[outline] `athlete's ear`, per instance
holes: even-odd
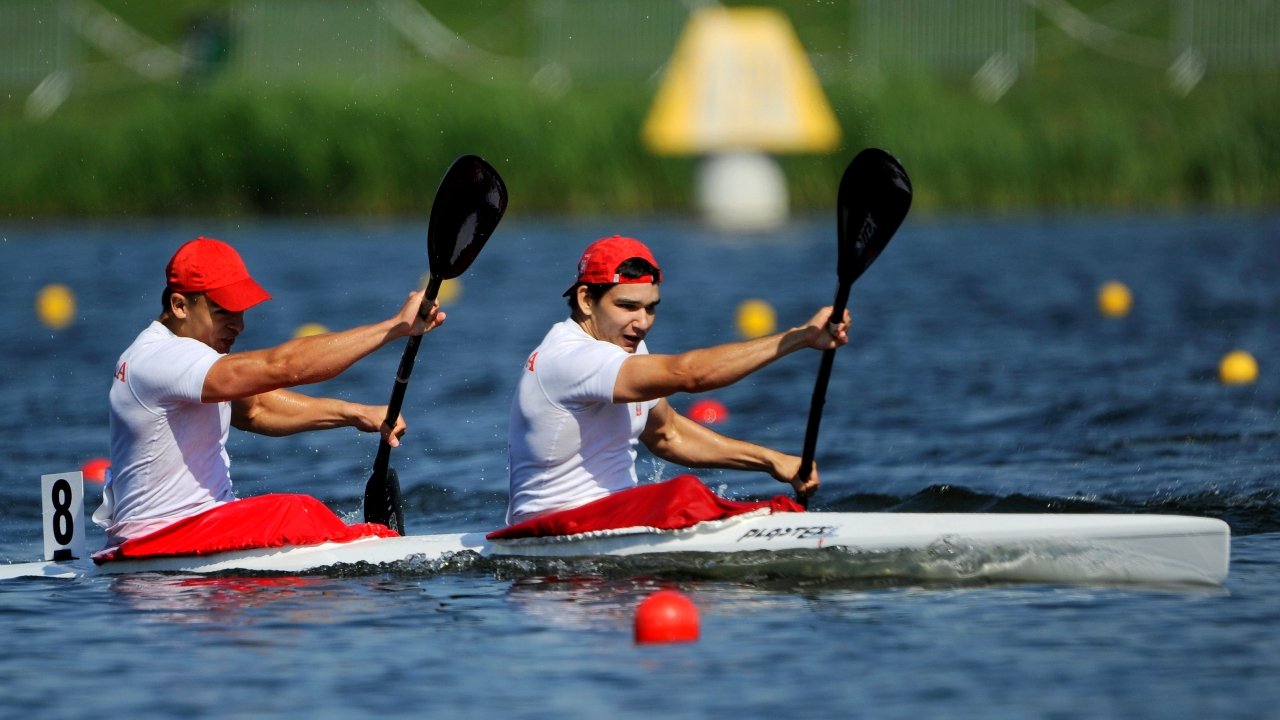
[[[580,285],[576,290],[576,301],[580,312],[585,319],[591,317],[592,299],[589,288],[585,285]]]
[[[194,297],[175,291],[170,295],[169,308],[170,314],[177,319],[186,319],[194,302]]]

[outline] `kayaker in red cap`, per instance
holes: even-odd
[[[110,477],[94,520],[107,531],[107,548],[100,557],[114,557],[146,537],[149,554],[167,550],[168,554],[284,544],[257,532],[274,525],[274,533],[295,544],[321,526],[320,540],[350,539],[333,536],[348,534],[346,526],[313,498],[290,496],[283,502],[235,503],[226,444],[229,426],[271,436],[336,427],[353,427],[365,432],[381,431],[395,447],[407,428],[402,418],[392,427],[383,426],[388,408],[300,394],[283,389],[329,380],[393,339],[430,332],[446,319],[436,303],[423,315],[418,314],[425,291],[412,291],[395,317],[340,332],[293,339],[272,348],[231,353],[234,343],[245,326],[244,312],[271,297],[251,276],[237,251],[222,240],[201,237],[181,245],[167,265],[162,312],[119,357],[109,395],[111,448]],[[360,532],[382,534],[387,529],[377,526]]]
[[[832,308],[819,309],[806,324],[770,336],[671,355],[649,354],[645,340],[655,321],[663,273],[649,248],[636,239],[616,235],[592,242],[582,254],[575,281],[566,292],[571,317],[553,326],[536,350],[526,359],[512,406],[509,431],[509,499],[507,523],[519,523],[561,509],[577,507],[639,484],[636,472],[637,443],[642,443],[657,457],[688,467],[763,471],[807,497],[819,486],[817,469],[807,478],[796,477],[802,458],[722,435],[678,413],[665,399],[674,393],[700,393],[726,386],[786,355],[804,348],[823,350],[847,344],[848,319],[829,329],[827,321]]]

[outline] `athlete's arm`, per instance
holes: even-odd
[[[399,312],[388,320],[343,331],[294,339],[272,348],[232,353],[219,358],[211,367],[205,379],[202,391],[202,401],[207,403],[242,399],[279,389],[320,382],[334,377],[362,358],[395,339],[429,332],[445,321],[445,315],[435,302],[423,317],[417,312],[426,291],[419,290],[411,293]]]
[[[820,483],[816,464],[808,478],[797,478],[801,458],[722,435],[680,414],[664,399],[651,409],[647,423],[640,439],[653,454],[665,460],[688,467],[732,469],[767,472],[778,481],[791,484],[799,496],[807,496],[816,491]]]
[[[377,431],[386,418],[387,406],[366,405],[330,398],[316,398],[282,389],[232,401],[232,424],[238,429],[271,436],[281,436],[306,431],[342,427],[352,427],[365,432]],[[401,415],[392,431],[383,433],[392,447],[399,446],[399,439],[408,427]]]
[[[824,350],[841,346],[848,342],[849,315],[846,310],[843,322],[830,328],[826,324],[833,308],[825,307],[817,312],[806,324],[770,336],[690,351],[675,355],[637,354],[627,358],[622,365],[615,383],[613,397],[615,403],[640,401],[664,398],[678,392],[699,393],[729,385],[780,358],[803,348]]]

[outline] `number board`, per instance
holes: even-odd
[[[42,475],[41,482],[45,560],[66,560],[83,556],[84,523],[83,500],[83,474],[79,471]]]

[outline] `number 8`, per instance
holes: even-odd
[[[75,521],[70,511],[72,499],[72,489],[70,483],[64,479],[58,479],[51,487],[51,498],[55,512],[52,521],[52,527],[55,541],[60,545],[68,545],[74,536],[75,526]]]

